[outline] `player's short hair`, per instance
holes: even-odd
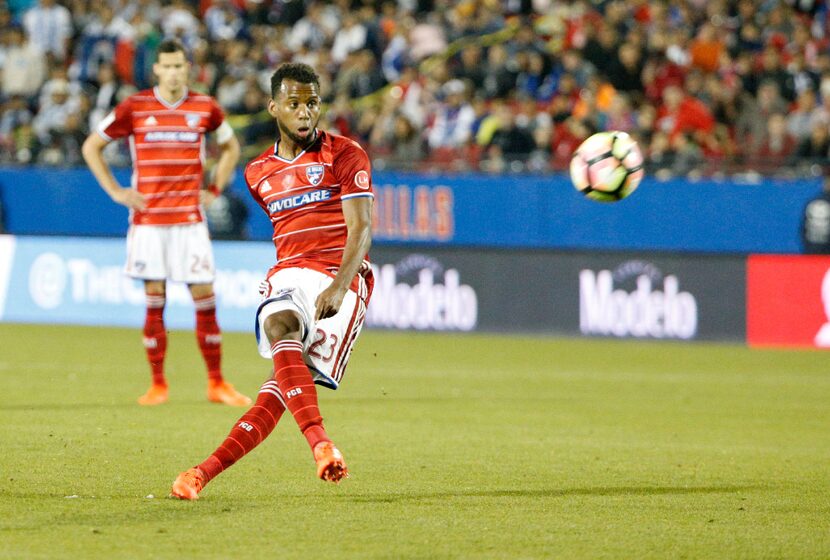
[[[169,39],[161,42],[157,49],[156,59],[158,60],[159,55],[165,53],[170,53],[181,52],[187,56],[187,53],[184,46],[179,40],[175,39]]]
[[[284,79],[291,80],[304,84],[314,84],[319,88],[319,77],[312,67],[306,64],[300,63],[282,63],[273,74],[271,78],[271,96],[275,99]]]

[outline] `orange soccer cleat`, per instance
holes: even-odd
[[[204,475],[198,467],[194,467],[187,470],[178,475],[172,486],[171,492],[171,496],[179,499],[188,500],[197,500],[199,492],[204,488]]]
[[[207,395],[208,401],[221,403],[233,406],[247,406],[252,403],[251,399],[235,390],[232,384],[223,381],[209,380],[208,384]]]
[[[140,405],[149,406],[162,404],[168,401],[168,386],[165,384],[155,384],[154,382],[145,394],[138,398],[138,402]]]
[[[314,458],[317,464],[317,476],[323,480],[332,482],[337,484],[344,478],[348,477],[348,470],[341,452],[335,446],[331,441],[325,441],[317,444],[313,450]]]

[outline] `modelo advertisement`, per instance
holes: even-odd
[[[383,247],[372,250],[376,279],[375,294],[367,312],[367,326],[427,330],[534,332],[625,338],[687,340],[745,340],[745,263],[741,257],[689,256],[653,256],[641,254],[578,254],[564,253],[433,249],[421,251]]]
[[[562,254],[549,252],[439,249],[424,251],[391,247],[374,247],[371,253],[376,286],[366,316],[367,328],[460,332],[531,332],[626,338],[687,340],[743,340],[745,333],[745,268],[742,259],[721,257],[653,257],[640,254]],[[14,322],[57,323],[141,327],[146,309],[142,284],[123,275],[124,241],[120,239],[84,239],[0,236],[0,320]],[[257,286],[274,260],[274,247],[268,242],[217,242],[213,245],[217,271],[215,285],[220,326],[227,331],[251,331],[259,297]],[[189,292],[183,284],[169,283],[165,318],[168,328],[192,328],[194,312]]]
[[[751,255],[748,260],[747,287],[747,341],[752,346],[781,346],[830,348],[830,256]]]

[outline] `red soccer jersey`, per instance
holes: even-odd
[[[277,267],[302,267],[314,269],[332,275],[340,265],[347,237],[347,229],[341,206],[343,200],[356,197],[373,197],[370,162],[366,152],[355,142],[345,137],[318,130],[319,136],[315,143],[292,160],[286,160],[276,155],[276,145],[251,161],[245,169],[245,179],[252,196],[268,215],[274,229],[273,239],[277,253]]]
[[[199,198],[203,174],[205,132],[215,131],[224,121],[223,111],[212,97],[187,91],[178,102],[171,104],[161,98],[158,88],[138,92],[124,100],[99,124],[98,133],[107,140],[128,137],[134,166],[132,186],[145,196],[146,209],[142,211],[131,211],[131,222],[135,224],[168,225],[201,222],[203,218]]]

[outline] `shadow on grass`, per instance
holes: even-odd
[[[262,508],[270,510],[272,505],[244,499],[242,501],[208,497],[198,502],[187,502],[162,497],[151,500],[119,495],[81,496],[75,499],[68,499],[54,492],[46,494],[0,489],[0,501],[10,498],[46,500],[53,507],[60,502],[59,511],[41,511],[48,519],[48,526],[90,526],[101,527],[143,524],[157,524],[174,523],[182,519],[204,519],[214,521],[224,516],[252,515]],[[306,509],[310,507],[323,507],[333,499],[343,504],[389,504],[426,502],[468,498],[477,499],[492,499],[509,498],[535,500],[586,496],[599,497],[625,496],[629,497],[672,496],[703,494],[732,494],[757,490],[759,486],[722,485],[693,487],[675,486],[638,486],[536,489],[452,490],[441,492],[414,492],[395,494],[369,494],[349,495],[289,494],[281,496],[284,507]],[[40,517],[25,516],[0,523],[0,533],[39,529],[46,521]],[[129,511],[112,511],[113,506]]]
[[[444,500],[454,498],[556,498],[578,496],[608,497],[613,496],[648,496],[735,493],[757,490],[762,487],[748,486],[724,485],[726,486],[703,486],[699,487],[665,486],[660,487],[646,486],[570,488],[473,490],[460,490],[441,492],[414,492],[394,494],[327,494],[323,495],[293,494],[283,494],[282,498],[288,500],[312,500],[319,498],[324,500],[335,499],[343,501],[389,503],[424,500]],[[11,498],[44,499],[60,499],[65,497],[62,493],[50,492],[46,493],[26,492],[0,488],[0,497]],[[92,500],[124,500],[131,501],[141,499],[136,496],[126,496],[103,493],[97,496],[77,496],[81,501]],[[190,503],[170,499],[169,503]],[[217,505],[214,501],[209,507]]]
[[[630,486],[626,487],[553,488],[543,489],[507,489],[483,491],[467,490],[440,492],[421,493],[362,495],[339,495],[334,497],[345,501],[379,503],[393,503],[424,500],[444,500],[454,498],[557,498],[579,496],[594,496],[598,497],[619,496],[647,496],[734,493],[754,490],[758,487],[748,486],[709,486],[697,487],[665,486],[661,487],[647,486]]]

